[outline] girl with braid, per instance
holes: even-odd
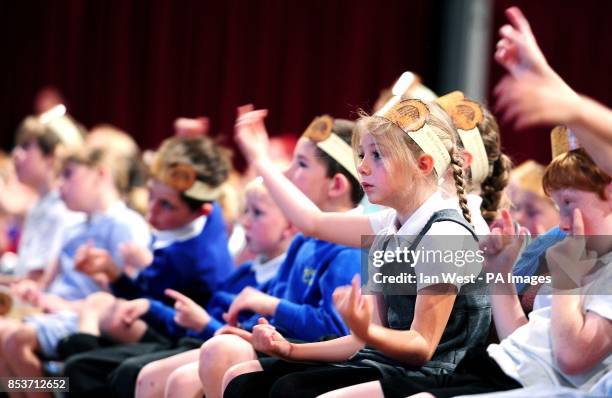
[[[448,115],[436,104],[394,97],[374,115],[361,117],[354,130],[353,141],[361,182],[370,202],[389,208],[370,215],[323,213],[314,206],[281,175],[271,168],[265,151],[267,138],[261,110],[239,116],[236,127],[237,139],[246,157],[262,176],[269,192],[294,225],[305,234],[351,246],[370,248],[367,272],[363,272],[365,291],[377,296],[362,295],[358,279],[354,278],[352,286],[337,288],[333,297],[336,308],[351,331],[351,335],[323,342],[300,344],[289,341],[263,320],[254,329],[252,343],[255,350],[253,360],[234,365],[225,372],[221,388],[206,388],[215,382],[206,378],[205,364],[201,363],[200,376],[207,397],[226,396],[313,397],[339,388],[391,376],[433,375],[450,373],[469,347],[484,342],[490,325],[490,304],[485,294],[465,294],[466,289],[482,287],[479,283],[417,281],[413,284],[380,283],[380,275],[393,276],[393,271],[413,271],[415,275],[429,275],[437,270],[468,271],[451,261],[394,263],[383,264],[381,269],[372,261],[379,254],[405,249],[449,249],[459,240],[464,247],[478,247],[466,199],[461,157],[456,145],[456,132]],[[448,167],[452,167],[459,203],[451,204],[442,197],[442,186]],[[223,347],[212,345],[214,339],[202,348],[201,357],[211,361],[214,355],[223,355]],[[476,275],[482,265],[478,261]]]

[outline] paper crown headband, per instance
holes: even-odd
[[[41,114],[38,119],[40,123],[49,127],[58,137],[63,144],[68,147],[79,147],[83,142],[83,138],[73,120],[66,115],[67,110],[63,104],[60,104]]]
[[[358,180],[358,173],[356,169],[353,151],[350,145],[333,132],[334,121],[330,115],[324,115],[315,118],[301,136],[309,139],[315,143],[318,148],[319,148],[335,160]]]
[[[429,109],[425,103],[417,99],[403,99],[399,96],[394,96],[378,111],[374,115],[388,120],[393,123],[410,136],[417,145],[422,149],[424,153],[428,154],[433,157],[435,171],[438,177],[442,178],[451,161],[451,159],[447,149],[432,129],[426,122],[429,116]]]
[[[186,197],[203,202],[207,202],[217,200],[221,194],[222,190],[221,186],[213,187],[197,179],[197,172],[193,166],[183,163],[167,165],[162,165],[159,159],[156,159],[151,169],[151,174],[160,181],[185,195]]]
[[[484,114],[480,105],[476,102],[465,98],[463,93],[459,91],[454,91],[435,100],[447,113],[451,118],[461,141],[464,147],[473,157],[470,168],[473,182],[478,184],[485,180],[489,173],[488,157],[486,151],[478,126],[484,118]]]
[[[553,159],[558,156],[565,153],[575,149],[580,148],[580,144],[574,134],[565,126],[555,126],[551,132],[551,141],[552,157]]]

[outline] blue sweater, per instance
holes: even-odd
[[[243,289],[248,286],[257,287],[255,273],[251,268],[251,263],[250,261],[243,264],[224,281],[208,302],[206,309],[211,317],[209,324],[202,332],[197,332],[185,329],[174,322],[175,309],[157,300],[150,300],[150,309],[143,318],[151,328],[175,340],[186,335],[206,339],[212,337],[216,331],[224,324],[220,322],[223,312],[226,312],[237,294]]]
[[[278,272],[277,276],[266,283],[256,287],[261,291],[281,299],[274,317],[269,318],[270,323],[276,326],[279,331],[288,337],[308,341],[317,341],[327,337],[335,337],[348,334],[348,330],[333,306],[332,294],[337,287],[350,284],[353,276],[360,271],[360,250],[298,235],[289,247],[286,258]],[[150,326],[176,339],[184,332],[189,336],[205,340],[213,336],[216,331],[224,325],[222,314],[227,311],[237,293],[247,286],[255,286],[254,275],[248,273],[251,265],[243,265],[225,284],[225,290],[216,292],[207,307],[211,320],[202,332],[186,331],[174,322],[174,309],[153,301],[145,319]],[[239,318],[241,327],[250,331],[261,315],[245,313]]]
[[[215,204],[213,210],[206,220],[205,225],[200,234],[193,238],[174,242],[168,246],[153,250],[153,262],[133,279],[124,274],[116,281],[111,284],[111,289],[116,296],[127,299],[148,298],[168,304],[172,303],[171,299],[164,294],[164,289],[171,288],[188,296],[201,303],[206,303],[221,281],[225,279],[233,269],[233,262],[228,250],[226,233],[220,207]]]
[[[342,336],[348,334],[348,330],[333,305],[332,294],[337,287],[350,284],[354,275],[360,272],[360,250],[304,236],[299,234],[293,241],[288,251],[287,256],[277,275],[265,288],[264,292],[281,299],[275,314],[269,321],[286,337],[307,341],[317,341],[325,338]],[[241,327],[249,331],[255,326],[260,316],[256,314],[241,322]]]

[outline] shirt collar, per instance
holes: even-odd
[[[207,217],[202,215],[188,224],[173,230],[166,230],[162,231],[158,230],[153,230],[154,241],[152,246],[154,250],[164,248],[176,242],[188,240],[197,236],[202,232],[206,222]]]
[[[403,224],[398,231],[397,226],[398,222],[397,215],[389,232],[401,235],[417,235],[421,231],[433,214],[437,211],[448,207],[440,191],[437,191],[430,196]]]

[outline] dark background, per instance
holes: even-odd
[[[1,147],[11,149],[15,129],[22,118],[31,112],[34,95],[43,86],[54,85],[64,94],[71,115],[88,127],[107,121],[131,133],[144,148],[153,148],[172,132],[172,122],[176,116],[208,115],[211,119],[213,134],[229,144],[236,106],[249,102],[271,110],[266,124],[271,134],[300,133],[315,115],[329,113],[337,117],[355,117],[358,108],[369,110],[382,88],[390,85],[405,70],[417,71],[432,90],[437,88],[440,71],[438,61],[444,27],[439,24],[447,1],[385,0],[380,1],[344,0],[237,0],[231,1],[129,0],[70,0],[38,1],[0,1],[0,47],[3,53],[0,67]],[[489,92],[503,73],[492,59],[498,29],[505,20],[503,10],[514,3],[524,10],[550,63],[574,88],[607,104],[612,105],[611,2],[600,0],[562,1],[557,0],[494,1],[492,47],[485,52],[490,61]],[[507,152],[517,161],[531,157],[545,163],[550,159],[547,129],[518,133],[504,124],[502,138]]]

